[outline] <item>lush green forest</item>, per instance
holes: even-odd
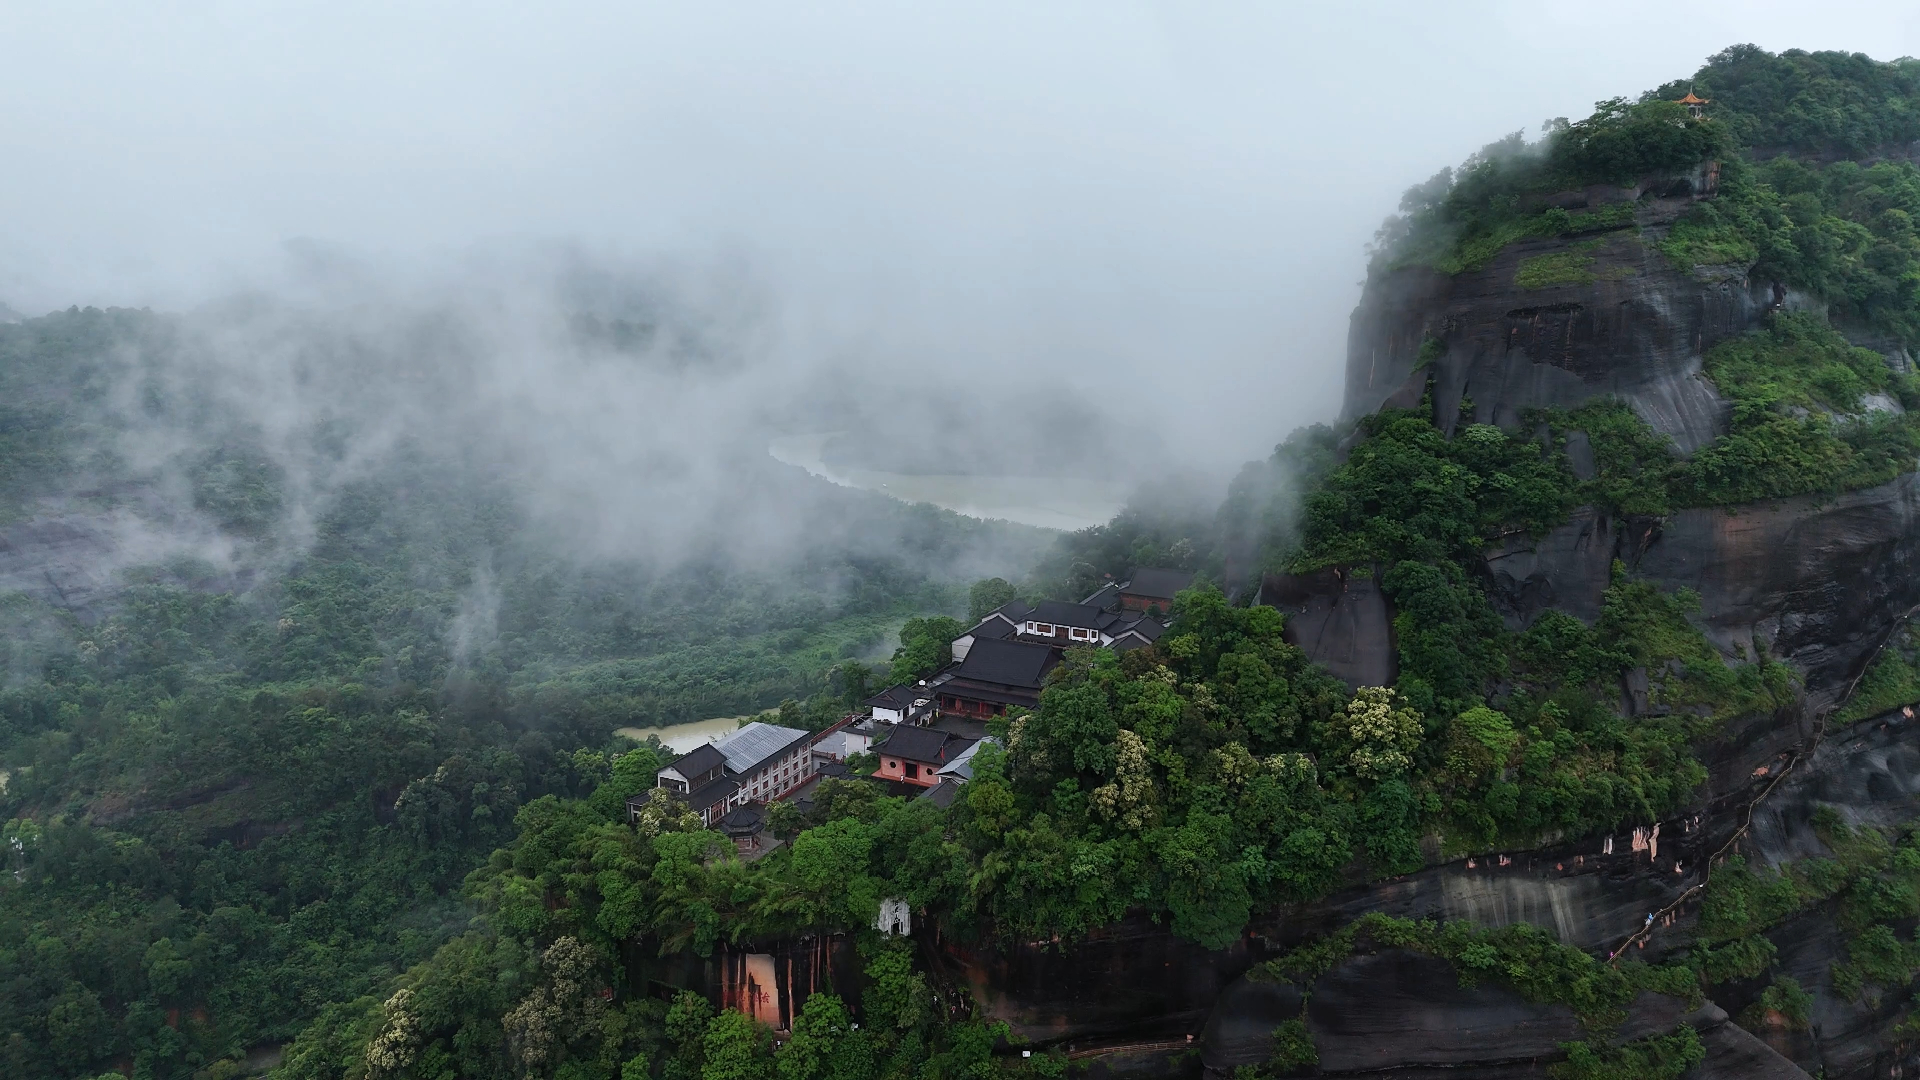
[[[151,313],[86,309],[0,327],[0,525],[87,514],[185,540],[137,547],[111,568],[112,592],[79,604],[36,586],[0,598],[6,648],[0,726],[7,874],[0,876],[0,1057],[7,1076],[222,1080],[250,1071],[249,1051],[284,1046],[275,1075],[298,1080],[557,1077],[566,1080],[1063,1076],[1062,1055],[1007,1056],[1004,1027],[950,1014],[909,947],[870,930],[882,896],[902,896],[966,940],[1074,939],[1136,913],[1210,948],[1234,943],[1260,913],[1452,854],[1609,829],[1684,807],[1705,775],[1692,749],[1730,720],[1791,702],[1792,672],[1763,656],[1724,658],[1689,621],[1693,597],[1661,593],[1618,567],[1594,625],[1555,612],[1513,631],[1495,613],[1471,566],[1498,536],[1551,529],[1583,504],[1640,515],[1874,485],[1912,466],[1920,435],[1887,401],[1920,408],[1920,388],[1816,318],[1786,315],[1708,355],[1705,373],[1735,408],[1728,433],[1684,460],[1625,408],[1602,402],[1508,432],[1465,416],[1449,438],[1427,410],[1386,410],[1347,432],[1308,428],[1244,472],[1222,508],[1146,499],[1108,525],[1060,539],[821,486],[756,454],[738,458],[739,504],[691,558],[586,555],[545,526],[501,457],[424,432],[378,430],[348,409],[309,415],[293,439],[196,377],[192,324]],[[1723,158],[1722,195],[1676,225],[1664,250],[1681,267],[1747,262],[1827,302],[1834,321],[1916,342],[1920,306],[1914,166],[1833,160],[1915,137],[1916,65],[1735,48],[1685,82],[1718,105],[1703,121],[1672,105],[1676,84],[1551,127],[1541,145],[1510,138],[1414,191],[1380,239],[1381,258],[1463,272],[1521,237],[1599,235],[1631,226],[1620,213],[1543,211],[1528,198],[1569,184],[1622,183]],[[807,816],[781,814],[782,847],[752,862],[664,799],[627,825],[624,800],[648,788],[662,751],[614,736],[615,728],[774,709],[819,727],[881,679],[925,675],[959,622],[1015,597],[1076,599],[1142,563],[1199,572],[1159,645],[1125,654],[1070,653],[1032,713],[1007,720],[952,808],[895,798],[862,781],[826,783]],[[1844,863],[1727,884],[1723,935],[1687,968],[1607,968],[1523,930],[1491,935],[1376,918],[1273,964],[1272,978],[1305,980],[1369,940],[1422,951],[1602,1023],[1639,989],[1680,991],[1747,968],[1754,929],[1815,895],[1859,897],[1847,929],[1871,945],[1908,909],[1876,897],[1911,886],[1912,844],[1840,835]],[[816,995],[784,1043],[740,1014],[629,982],[630,957],[828,931],[854,934],[865,982],[857,1001]],[[1396,604],[1397,685],[1350,690],[1285,641],[1280,613],[1227,600],[1233,567],[1373,573]],[[1625,1047],[1581,1044],[1564,1075],[1675,1075],[1701,1051],[1679,1035]],[[796,509],[816,538],[766,560],[722,543],[758,504]],[[1894,703],[1915,679],[1910,648],[1897,648],[1867,680],[1872,701]],[[1859,951],[1862,988],[1916,966],[1898,944]],[[1650,716],[1619,715],[1621,675],[1648,670]],[[1573,430],[1591,440],[1595,474],[1576,478],[1564,447]],[[1294,1038],[1270,1072],[1310,1063],[1312,1045]]]
[[[7,1076],[88,1076],[116,1062],[152,1078],[235,1070],[234,1052],[293,1038],[326,1004],[376,992],[463,929],[474,912],[460,882],[518,833],[514,815],[541,796],[584,798],[637,775],[609,763],[626,746],[613,730],[779,707],[798,722],[822,725],[865,692],[869,659],[884,667],[902,623],[926,613],[964,613],[968,579],[951,568],[995,564],[1016,577],[1040,549],[1043,534],[839,489],[769,463],[742,476],[740,498],[793,499],[792,488],[875,541],[861,548],[838,539],[756,563],[721,552],[675,565],[580,555],[553,540],[504,476],[429,438],[397,440],[328,489],[307,537],[294,535],[295,472],[318,473],[349,458],[364,432],[337,416],[302,434],[312,454],[289,460],[196,376],[192,323],[144,312],[83,309],[0,328],[0,522],[108,518],[180,538],[151,563],[119,552],[110,594],[77,608],[47,587],[1,596],[0,760],[12,873],[0,885],[0,1017]],[[173,446],[156,459],[146,445],[164,435]]]

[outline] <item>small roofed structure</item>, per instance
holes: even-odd
[[[939,771],[957,760],[975,745],[977,741],[932,728],[899,727],[875,744],[874,751],[880,758],[879,767],[873,775],[881,779],[899,781],[919,787],[932,787],[940,783]]]
[[[958,799],[964,783],[949,776],[942,776],[936,786],[927,789],[916,797],[916,801],[925,801],[942,809],[952,806]]]
[[[1119,605],[1123,610],[1168,612],[1177,593],[1193,586],[1194,575],[1189,572],[1157,568],[1143,568],[1134,569],[1128,582],[1118,589]]]
[[[1695,119],[1700,119],[1704,118],[1705,107],[1710,104],[1710,100],[1698,97],[1690,89],[1683,98],[1677,99],[1676,103],[1681,104],[1686,107],[1690,116]]]
[[[1123,652],[1153,644],[1165,633],[1166,627],[1153,619],[1143,617],[1114,633],[1113,639],[1108,647],[1115,652]]]
[[[870,708],[874,720],[887,724],[918,723],[924,720],[933,707],[933,692],[925,686],[903,684],[888,689],[868,699],[863,703]]]
[[[975,640],[1008,638],[1017,634],[1031,610],[1029,606],[1016,600],[990,612],[964,634],[951,642],[951,655],[955,663],[963,662]]]
[[[765,826],[765,817],[761,810],[753,805],[742,805],[726,813],[718,822],[718,828],[735,844],[736,850],[742,854],[752,854],[758,846],[758,839]]]
[[[1037,708],[1046,674],[1061,660],[1059,651],[1047,645],[1007,639],[995,640],[976,641],[966,658],[938,688],[939,709],[944,713],[981,717],[1004,715],[1010,707]]]
[[[990,744],[998,746],[1000,741],[991,737],[975,740],[952,757],[950,761],[938,769],[936,774],[943,783],[950,781],[965,783],[973,778],[973,759],[982,746]]]
[[[723,775],[727,764],[726,756],[712,744],[705,744],[676,759],[657,772],[658,786],[665,787],[684,795],[689,794]]]
[[[863,719],[854,724],[840,723],[830,728],[815,739],[812,746],[816,773],[823,764],[830,762],[843,762],[855,754],[865,753],[871,745],[875,726],[873,720]]]

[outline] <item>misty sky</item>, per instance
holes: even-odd
[[[0,20],[0,300],[30,315],[74,303],[182,306],[282,279],[289,242],[302,241],[401,276],[456,276],[475,254],[564,241],[607,260],[727,266],[776,306],[789,355],[852,358],[881,378],[959,367],[991,372],[990,394],[1049,379],[1192,430],[1174,451],[1209,465],[1260,455],[1291,427],[1336,412],[1347,320],[1364,268],[1363,245],[1403,188],[1498,136],[1687,74],[1726,44],[1863,50],[1883,60],[1920,52],[1920,4],[1889,2],[1240,4],[936,4],[324,3],[121,4],[11,0]]]

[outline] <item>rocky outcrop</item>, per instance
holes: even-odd
[[[1910,473],[1886,484],[1833,497],[1803,496],[1763,505],[1679,510],[1665,519],[1612,520],[1587,507],[1539,540],[1516,537],[1486,555],[1492,595],[1511,625],[1522,627],[1547,608],[1558,608],[1589,621],[1596,617],[1615,559],[1666,590],[1691,589],[1700,597],[1699,626],[1728,655],[1765,653],[1792,665],[1804,678],[1812,708],[1822,707],[1861,670],[1866,654],[1879,646],[1887,629],[1920,601],[1920,474]],[[1363,644],[1331,643],[1323,648],[1360,650]]]
[[[936,954],[930,966],[946,981],[964,988],[984,1015],[1008,1022],[1017,1036],[1042,1043],[1066,1043],[1121,1036],[1132,1038],[1179,1038],[1198,1031],[1222,990],[1264,954],[1252,940],[1225,950],[1211,951],[1173,935],[1164,925],[1138,916],[1097,930],[1067,949],[1052,941],[1006,944],[952,940],[931,932]]]
[[[1707,508],[1678,511],[1654,528],[1630,564],[1637,573],[1668,588],[1692,588],[1701,598],[1700,624],[1711,639],[1728,652],[1760,645],[1802,673],[1814,708],[1829,702],[1860,669],[1866,654],[1880,645],[1888,628],[1920,602],[1920,475],[1909,473],[1887,484],[1826,499],[1805,497],[1731,510]]]
[[[1272,606],[1288,614],[1283,637],[1351,686],[1391,686],[1397,675],[1398,653],[1393,640],[1393,605],[1380,589],[1377,574],[1346,569],[1327,569],[1307,574],[1271,574],[1264,576],[1256,603]]]
[[[1345,409],[1350,418],[1373,412],[1402,389],[1423,364],[1432,368],[1434,418],[1449,433],[1470,399],[1472,420],[1515,428],[1530,407],[1576,407],[1595,396],[1618,396],[1688,453],[1711,440],[1724,425],[1725,405],[1700,373],[1703,353],[1719,341],[1752,328],[1775,298],[1770,284],[1750,282],[1741,267],[1701,274],[1677,269],[1656,247],[1670,225],[1692,200],[1686,197],[1649,199],[1638,212],[1639,229],[1590,238],[1529,239],[1510,245],[1483,267],[1451,276],[1419,266],[1376,272],[1351,319]],[[1531,288],[1520,285],[1526,264],[1545,255],[1585,259],[1578,282]],[[1423,349],[1441,352],[1437,359],[1422,360]]]
[[[1407,1077],[1439,1074],[1463,1078],[1547,1076],[1546,1064],[1564,1058],[1563,1044],[1592,1037],[1568,1006],[1533,1002],[1493,982],[1466,984],[1447,962],[1397,949],[1360,953],[1316,981],[1309,992],[1253,978],[1240,979],[1223,993],[1201,1037],[1201,1059],[1207,1077],[1229,1077],[1240,1067],[1264,1065],[1274,1051],[1273,1030],[1287,1020],[1302,1019],[1316,1046],[1319,1074]],[[1716,1075],[1806,1076],[1790,1061],[1737,1028],[1729,1033],[1726,1012],[1711,1004],[1693,1011],[1677,999],[1643,993],[1631,1006],[1624,1024],[1607,1036],[1620,1042],[1669,1033],[1683,1023],[1702,1031]]]
[[[118,546],[107,521],[78,517],[36,519],[0,528],[0,592],[18,592],[82,616],[113,589],[115,581],[100,568],[112,565]]]

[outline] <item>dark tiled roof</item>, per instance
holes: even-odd
[[[918,798],[930,802],[943,809],[952,805],[959,795],[963,784],[955,780],[944,778],[938,784],[925,790]]]
[[[1155,642],[1165,631],[1165,627],[1153,618],[1142,617],[1123,626],[1114,627],[1114,634],[1135,633],[1145,638],[1149,642]]]
[[[1109,583],[1102,586],[1081,602],[1085,605],[1108,610],[1116,603],[1121,590],[1117,584]]]
[[[1041,601],[1027,618],[1031,621],[1087,628],[1099,628],[1111,623],[1115,617],[1112,613],[1084,604],[1077,604],[1061,601]]]
[[[693,780],[708,772],[725,764],[725,755],[711,744],[705,744],[672,761],[669,766],[688,780]]]
[[[1017,623],[1025,620],[1033,609],[1022,601],[1014,600],[989,613],[988,619],[997,614],[1012,622]]]
[[[1003,638],[1014,634],[1018,628],[1017,624],[997,619],[986,619],[967,632],[977,640],[986,640]]]
[[[1157,599],[1171,599],[1180,591],[1190,587],[1194,578],[1193,573],[1159,568],[1138,568],[1133,571],[1129,584],[1122,590],[1122,594]]]
[[[740,779],[736,776],[723,776],[685,795],[670,790],[670,794],[686,803],[694,812],[702,811],[724,800],[740,787]]]
[[[968,651],[966,658],[954,672],[954,678],[1014,687],[1040,688],[1046,673],[1059,661],[1055,650],[1050,646],[1017,641],[988,639],[976,641]]]
[[[921,763],[946,764],[973,742],[935,729],[912,727],[900,727],[874,745],[875,752]]]
[[[910,685],[902,684],[890,688],[868,699],[863,703],[871,707],[894,709],[908,708],[917,697],[926,696],[926,690]]]
[[[963,680],[956,680],[941,689],[943,694],[962,699],[1033,708],[1038,706],[1042,690],[1036,688],[1007,687],[996,684]]]
[[[763,826],[764,818],[760,810],[750,805],[743,805],[726,813],[718,823],[722,830],[732,836],[750,836],[759,832]]]

